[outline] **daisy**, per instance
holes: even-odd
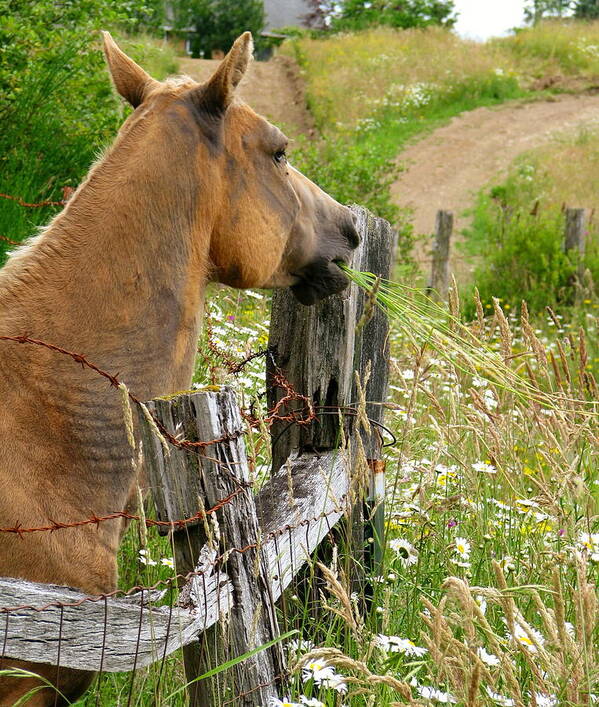
[[[309,698],[303,695],[300,698],[300,703],[308,707],[325,707],[325,704],[319,700],[315,698]]]
[[[491,474],[495,474],[497,471],[496,467],[488,461],[480,461],[471,465],[473,469],[478,472]]]
[[[471,546],[468,540],[462,537],[456,537],[454,541],[454,550],[459,556],[463,561],[469,561],[471,550]]]
[[[269,707],[301,707],[301,703],[291,702],[286,696],[281,700],[275,697],[271,697],[269,703]]]
[[[395,636],[387,636],[383,634],[378,634],[375,640],[378,645],[384,650],[388,652],[399,652],[409,656],[420,657],[429,652],[426,648],[418,646],[410,640]]]
[[[390,548],[394,551],[403,567],[408,567],[417,563],[418,559],[418,551],[407,541],[401,538],[390,539],[389,544]]]
[[[534,640],[533,642],[520,624],[516,623],[515,626],[515,632],[513,636],[510,633],[509,638],[515,642],[523,646],[532,653],[536,653],[538,649],[535,644],[542,646],[545,642],[545,640],[541,633],[531,627],[530,632]]]
[[[161,565],[168,567],[171,569],[174,569],[174,562],[173,558],[162,558],[161,561]]]
[[[484,647],[479,647],[477,650],[477,654],[480,659],[484,663],[489,666],[496,666],[500,664],[499,658],[495,655],[486,651]]]
[[[558,704],[556,695],[549,695],[542,693],[535,692],[534,695],[537,707],[557,707]]]
[[[588,555],[593,562],[599,562],[599,533],[592,534],[586,533],[582,533],[579,537],[577,543],[578,548]]]
[[[512,699],[504,696],[491,690],[488,686],[484,686],[489,697],[498,704],[502,707],[515,707],[515,701]]]
[[[158,562],[152,560],[147,550],[143,549],[139,549],[139,562],[147,566],[156,566]]]
[[[324,661],[316,659],[303,666],[302,671],[303,682],[313,679],[316,684],[320,684],[323,680],[333,677],[335,674],[334,668],[330,666]]]
[[[457,703],[456,697],[447,692],[443,692],[432,687],[426,686],[418,686],[416,689],[420,696],[424,698],[424,699],[436,701],[442,703]]]

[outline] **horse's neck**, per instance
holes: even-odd
[[[65,209],[37,239],[9,262],[0,278],[0,299],[11,303],[0,316],[1,333],[28,334],[84,354],[114,372],[119,371],[135,392],[145,398],[171,392],[189,385],[199,324],[207,256],[207,234],[202,239],[202,225],[189,221],[197,213],[190,184],[188,194],[177,179],[163,180],[148,172],[126,175],[117,169],[119,155],[112,154],[96,167]]]

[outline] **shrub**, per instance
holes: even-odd
[[[122,119],[123,109],[113,94],[101,51],[97,29],[128,25],[128,15],[108,0],[87,0],[77,3],[58,4],[49,0],[35,3],[11,0],[0,0],[0,91],[4,99],[0,108],[0,118],[3,128],[0,134],[0,192],[22,197],[29,202],[62,198],[62,186],[76,186],[87,171],[99,149],[112,139]],[[1,234],[16,241],[31,234],[35,226],[48,221],[49,209],[24,209],[9,201],[0,200]],[[163,52],[156,41],[137,39],[123,42],[133,57],[141,61],[160,78],[177,68],[172,54]],[[126,9],[132,12],[136,5],[130,2]],[[0,242],[0,256],[6,248]]]

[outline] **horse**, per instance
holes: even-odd
[[[117,372],[137,399],[146,400],[190,388],[206,284],[216,281],[237,288],[289,287],[306,306],[345,288],[349,282],[340,267],[359,243],[352,212],[329,196],[287,161],[287,136],[234,95],[253,55],[252,36],[242,33],[209,80],[200,84],[185,76],[157,82],[120,49],[108,33],[103,33],[104,51],[115,90],[135,109],[121,127],[113,144],[96,163],[60,213],[40,233],[11,254],[0,274],[0,336],[29,336],[84,355],[101,369]],[[132,508],[137,486],[119,395],[101,378],[48,348],[3,340],[0,345],[0,526],[44,527],[51,519],[65,524]],[[125,525],[118,517],[93,526],[67,527],[53,533],[5,534],[0,541],[0,575],[70,586],[96,596],[117,588],[117,550]],[[1,667],[26,667],[56,687],[61,693],[34,678],[0,678],[0,705],[11,705],[32,688],[41,688],[25,703],[32,707],[67,703],[85,692],[94,673],[55,667],[6,659]]]

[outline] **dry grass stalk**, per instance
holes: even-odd
[[[317,566],[322,573],[326,583],[326,589],[339,603],[340,608],[335,607],[328,604],[323,600],[324,607],[331,611],[342,619],[354,634],[355,637],[360,643],[362,639],[364,626],[362,617],[357,609],[351,601],[350,594],[330,569],[323,564],[318,562]]]
[[[493,297],[493,304],[496,317],[500,332],[501,353],[503,358],[506,363],[511,359],[512,353],[512,346],[513,336],[508,322],[504,314],[499,301],[497,298]]]

